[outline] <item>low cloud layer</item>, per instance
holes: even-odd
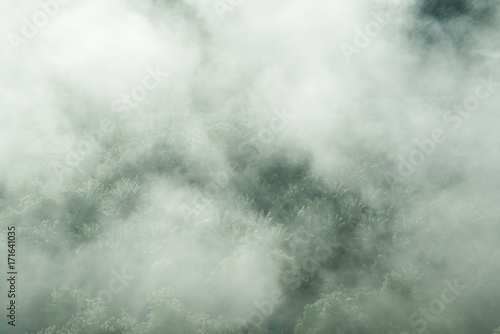
[[[0,98],[0,193],[1,255],[8,249],[8,226],[16,229],[17,292],[16,328],[3,316],[0,332],[67,333],[491,333],[500,326],[496,256],[498,252],[498,182],[496,177],[500,89],[498,29],[498,5],[493,1],[352,1],[348,2],[212,0],[74,1],[42,0],[0,4],[1,55]],[[0,285],[3,297],[9,289],[7,280]]]

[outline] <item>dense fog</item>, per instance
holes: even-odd
[[[424,333],[485,334],[500,333],[499,239],[500,135],[500,81],[499,2],[491,0],[336,1],[262,0],[77,0],[4,1],[0,1],[0,88],[0,250],[2,267],[0,333],[65,334],[69,333],[278,334],[405,334]]]

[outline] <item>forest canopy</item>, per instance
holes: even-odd
[[[2,48],[2,84],[0,187],[0,251],[5,278],[1,284],[0,333],[73,334],[394,334],[422,333],[487,334],[500,333],[498,186],[498,114],[500,79],[498,58],[498,6],[495,1],[446,0],[321,2],[317,1],[270,1],[114,0],[109,2],[48,0],[1,4],[2,26],[6,37]]]

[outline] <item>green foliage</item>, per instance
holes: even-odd
[[[280,275],[279,279],[282,286],[289,295],[294,295],[304,282],[305,280],[301,275],[300,270],[300,266],[296,262],[294,258],[287,255],[281,250],[276,250],[272,252],[274,260],[278,267],[278,271]]]
[[[117,319],[113,317],[109,317],[107,313],[107,307],[103,306],[98,300],[86,300],[83,310],[70,319],[61,329],[58,333],[66,333],[83,334],[87,333],[96,334],[123,334],[131,331],[131,325],[122,319]]]
[[[44,220],[38,224],[34,225],[30,232],[29,241],[30,239],[30,245],[38,251],[44,251],[50,254],[56,254],[61,251],[67,248],[68,245],[67,234],[66,235],[67,230],[63,227],[61,227],[61,224],[58,220],[54,221]]]
[[[108,315],[108,308],[102,304],[100,300],[96,299],[89,299],[89,294],[83,290],[64,285],[53,292],[51,302],[46,305],[45,310],[45,315],[50,321],[50,326],[38,332],[38,334],[118,334],[133,333],[133,327],[134,321],[125,312],[121,317],[117,318]]]
[[[323,297],[312,304],[305,307],[303,315],[298,320],[295,329],[295,334],[327,334],[331,333],[348,334],[356,334],[371,333],[367,320],[367,316],[362,310],[360,306],[359,300],[353,299],[357,296],[351,294],[345,289],[341,287],[336,291]]]
[[[315,175],[310,156],[292,147],[275,144],[241,153],[237,146],[254,136],[252,125],[240,124],[244,118],[225,120],[199,117],[209,126],[200,143],[186,135],[197,125],[190,116],[158,114],[146,116],[144,122],[118,124],[118,130],[104,141],[102,154],[92,153],[88,163],[92,168],[59,187],[45,187],[38,181],[9,188],[0,185],[0,214],[4,220],[20,224],[19,234],[41,259],[72,266],[67,275],[47,284],[50,288],[60,282],[69,282],[54,291],[50,297],[41,295],[43,307],[33,312],[33,319],[41,319],[34,327],[39,334],[93,333],[100,334],[240,334],[238,319],[246,319],[231,302],[238,299],[233,293],[247,281],[248,287],[265,286],[270,283],[259,277],[267,275],[276,281],[286,302],[264,316],[255,333],[331,334],[398,333],[406,329],[410,315],[435,297],[434,279],[446,272],[446,247],[454,236],[450,231],[428,233],[428,207],[418,209],[417,202],[427,194],[420,185],[385,184],[373,169],[377,159],[385,163],[388,157],[365,153],[354,159],[350,170],[331,177]],[[228,185],[221,186],[205,208],[189,207],[190,216],[178,214],[179,208],[166,209],[156,186],[157,179],[167,185],[163,195],[177,203],[191,205],[192,195],[214,181],[205,165],[221,166],[228,162]],[[122,255],[130,258],[140,275],[116,295],[108,306],[97,299],[99,289],[117,283],[116,277],[110,277],[109,270]],[[429,327],[429,332],[459,328],[480,318],[460,309],[458,303]],[[459,169],[438,170],[428,177],[434,182],[432,191],[448,190],[463,182]],[[204,148],[212,146],[202,140],[213,141],[228,155],[220,161]],[[265,272],[253,281],[247,277],[252,268]],[[496,309],[495,294],[477,300],[489,300],[488,308]],[[410,206],[418,217],[406,216],[405,206]],[[178,288],[192,285],[194,290],[174,293]],[[487,275],[477,272],[477,281],[486,280]],[[402,261],[399,254],[404,254],[412,261]],[[185,125],[176,128],[178,117]],[[497,289],[493,281],[487,292]],[[206,302],[216,293],[218,300]],[[439,16],[439,4],[433,8]]]
[[[99,220],[102,196],[98,193],[92,190],[88,191],[90,189],[83,189],[75,192],[71,192],[66,196],[65,203],[65,219],[68,223],[72,232],[76,238],[87,241],[96,236],[96,235],[91,232],[95,232],[98,230],[92,226],[100,223]]]
[[[51,300],[45,307],[44,313],[46,318],[50,320],[52,325],[61,326],[68,322],[71,318],[81,311],[82,307],[87,299],[89,298],[89,294],[85,290],[65,285],[62,285],[59,289],[52,291]]]
[[[234,323],[229,322],[222,317],[218,317],[217,319],[211,319],[208,315],[204,314],[196,314],[191,317],[195,327],[195,334],[239,334]]]
[[[422,275],[416,271],[410,272],[400,268],[400,270],[391,272],[384,275],[384,280],[381,291],[383,293],[388,293],[395,294],[399,296],[408,300],[423,301],[416,291],[418,291],[419,280],[422,280]]]
[[[163,289],[151,295],[148,299],[148,322],[144,325],[144,329],[143,333],[148,334],[186,334],[195,332],[195,326],[183,304],[172,296],[172,291],[167,289]]]
[[[121,179],[115,184],[115,188],[110,192],[110,200],[108,203],[109,211],[106,213],[113,215],[120,215],[127,216],[136,208],[140,201],[140,192],[141,186],[137,179],[135,180],[125,179]]]

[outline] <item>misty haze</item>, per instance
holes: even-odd
[[[500,334],[500,2],[491,0],[357,0],[333,1],[299,0],[0,0],[0,269],[0,333],[61,334]]]

